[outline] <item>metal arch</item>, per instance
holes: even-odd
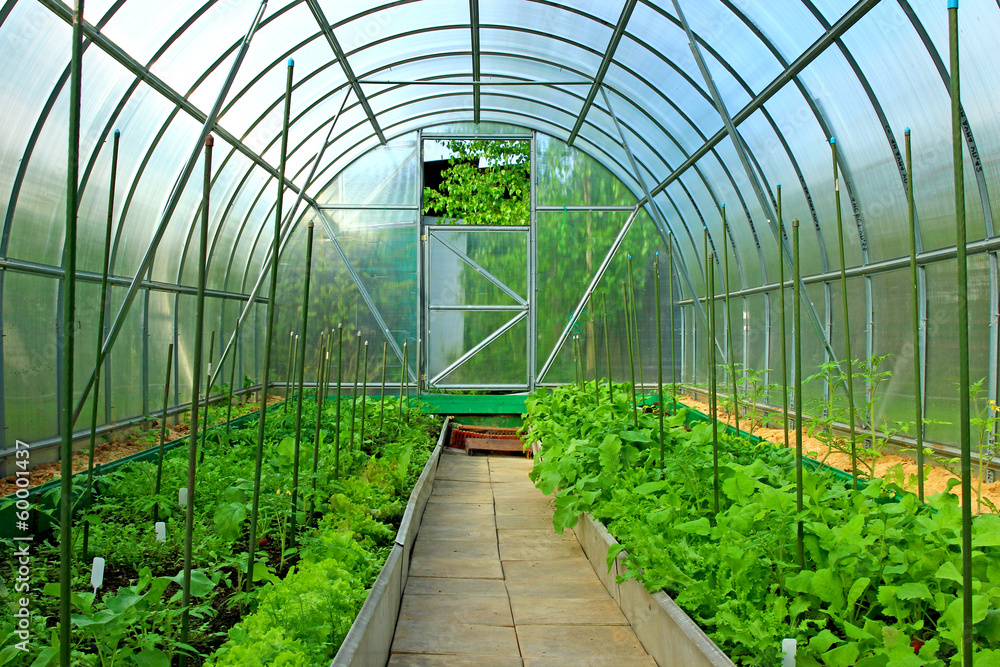
[[[354,91],[380,141],[384,145],[386,140],[378,121],[363,91],[343,49],[323,11],[316,0],[305,0],[308,6],[335,55]]]
[[[479,9],[479,0],[469,0],[470,12],[470,25],[472,60],[472,74],[475,81],[479,81],[481,77],[480,40]],[[479,124],[481,115],[480,110],[481,105],[480,100],[480,85],[477,83],[473,85],[474,105],[474,123]]]
[[[621,39],[625,32],[628,22],[635,7],[637,0],[626,0],[623,9],[604,53],[602,61],[594,78],[592,86],[577,117],[573,128],[566,143],[572,146],[597,95],[600,90],[604,78],[609,68]]]

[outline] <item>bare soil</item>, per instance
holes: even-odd
[[[918,467],[913,456],[884,452],[874,460],[874,477],[883,477],[896,465],[902,466],[905,483],[901,486],[907,490],[917,494],[918,486],[917,475]],[[849,454],[832,449],[816,438],[809,437],[804,433],[802,442],[804,454],[830,466],[851,473],[851,458]],[[949,480],[961,478],[957,474],[944,465],[925,457],[925,470],[924,481],[925,497],[946,491]],[[794,446],[795,432],[788,433],[791,444],[785,442],[783,429],[760,428],[755,426],[752,433],[774,444]],[[982,484],[982,496],[1000,508],[1000,482],[987,483]],[[858,447],[858,474],[867,477],[866,471],[871,467],[873,457],[865,456],[859,438]],[[973,502],[980,513],[993,511],[990,507],[977,501],[976,494],[979,484],[979,478],[972,475]],[[682,403],[710,416],[708,404],[684,396]],[[716,415],[720,421],[733,426],[732,416],[720,409]],[[748,431],[749,416],[741,414],[740,425],[742,430]],[[957,497],[960,493],[960,486],[956,486],[949,491]]]
[[[95,464],[103,465],[145,450],[158,445],[160,422],[155,419],[150,422],[149,430],[145,432],[138,430],[127,438],[121,441],[98,444],[95,448],[94,458]],[[61,477],[61,463],[57,461],[36,466],[30,472],[28,488],[32,488]],[[170,442],[190,434],[190,427],[186,420],[189,412],[185,412],[180,416],[182,423],[168,427],[165,442]],[[84,449],[74,454],[72,461],[73,474],[87,470],[89,454],[88,450]],[[16,476],[12,475],[0,480],[0,497],[10,495],[17,490],[15,483]],[[268,395],[268,406],[280,401],[284,397]],[[244,414],[253,412],[245,406],[260,406],[255,402],[239,406]]]

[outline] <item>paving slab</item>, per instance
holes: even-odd
[[[495,656],[415,654],[394,653],[388,663],[389,667],[482,667],[486,666],[495,667],[522,667],[523,663],[520,658]]]
[[[498,529],[549,529],[554,531],[553,526],[552,515],[547,512],[541,512],[534,514],[508,514],[495,516],[495,524]],[[565,530],[564,533],[572,533],[572,530]]]
[[[456,558],[481,557],[498,558],[498,546],[495,536],[490,541],[474,540],[442,540],[428,539],[424,536],[418,536],[412,551],[414,557],[419,556],[441,558]]]
[[[644,657],[636,656],[593,656],[589,657],[575,656],[571,663],[575,667],[657,667],[657,664],[653,658],[648,655]],[[562,658],[526,658],[523,662],[524,667],[566,667],[567,661]]]
[[[409,576],[404,591],[404,595],[445,595],[457,597],[494,597],[508,601],[508,593],[505,584],[502,580],[481,579],[422,577]]]
[[[439,540],[484,541],[496,540],[495,524],[477,521],[473,525],[463,521],[450,524],[431,526],[426,524],[420,528],[419,538]]]
[[[412,559],[408,575],[415,576],[457,578],[492,579],[503,579],[503,571],[499,560],[489,557],[463,557],[459,558],[435,557],[416,555]]]
[[[549,542],[554,542],[567,541],[573,543],[578,543],[576,538],[572,531],[564,531],[562,535],[556,533],[550,523],[546,528],[541,528],[527,529],[517,528],[501,529],[497,531],[497,536],[500,543],[531,543],[535,544]]]
[[[399,620],[413,620],[432,619],[439,621],[480,625],[513,627],[514,623],[510,604],[507,599],[493,596],[453,596],[436,594],[428,595],[406,593],[402,598]]]
[[[440,515],[470,515],[478,514],[492,518],[495,514],[492,498],[481,502],[463,502],[453,497],[447,496],[438,496],[430,495],[425,510],[425,515],[435,516]]]
[[[540,543],[500,543],[500,557],[502,561],[523,560],[530,561],[557,560],[561,561],[570,559],[585,558],[584,552],[578,543],[566,541],[548,541]]]
[[[399,620],[391,648],[392,653],[422,653],[497,656],[520,658],[517,636],[513,627],[451,623],[447,621],[427,620]]]
[[[455,529],[459,528],[471,530],[496,530],[495,517],[491,514],[487,514],[472,516],[457,516],[453,514],[435,513],[427,511],[422,520],[418,534],[424,534],[425,529],[429,531],[441,529]]]
[[[628,621],[616,603],[606,593],[603,599],[586,599],[555,597],[543,598],[537,597],[533,592],[523,596],[510,595],[510,604],[513,614],[513,618],[517,625],[628,625]]]
[[[604,600],[610,598],[602,583],[595,577],[587,579],[569,579],[511,580],[508,574],[508,579],[504,581],[509,599],[522,598],[532,598],[540,600],[565,597],[580,600]]]
[[[596,581],[596,575],[589,561],[582,561],[574,559],[563,562],[555,561],[529,561],[523,560],[502,562],[506,581],[542,581],[546,580],[559,581]]]
[[[566,664],[579,664],[576,660],[600,656],[631,656],[642,657],[647,655],[630,626],[584,625],[519,625],[516,627],[521,657],[525,659],[534,657],[557,658],[564,660]]]

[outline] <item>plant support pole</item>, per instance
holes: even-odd
[[[660,469],[664,469],[664,415],[663,382],[662,333],[662,319],[660,293],[659,255],[657,251],[654,263],[654,276],[656,311],[657,372],[657,392],[659,404],[659,441]]]
[[[204,402],[204,415],[202,423],[201,450],[200,448],[199,462],[203,464],[204,458],[209,418],[209,397],[211,389],[208,384],[212,376],[212,361],[214,354],[215,330],[212,330],[210,337],[210,342],[208,360],[208,370],[206,374],[206,388]]]
[[[359,446],[364,443],[366,408],[367,387],[368,367],[368,361],[369,345],[367,340],[364,344],[364,370],[362,376],[362,386],[360,416],[360,429]]]
[[[296,338],[294,331],[290,331],[288,358],[286,370],[286,380],[285,387],[286,391],[284,399],[283,411],[286,415],[288,411],[288,405],[291,393],[290,391],[293,372],[293,367]],[[275,260],[275,268],[279,262]]]
[[[196,480],[199,418],[199,408],[204,321],[206,269],[208,238],[212,151],[214,144],[214,137],[210,134],[205,141],[203,200],[201,220],[195,329],[192,382],[192,400],[187,475],[187,499],[185,509],[185,527],[182,590],[181,642],[189,645],[191,581]],[[188,655],[183,653],[180,656],[180,667],[186,667]]]
[[[919,340],[920,325],[919,320],[919,303],[918,270],[916,258],[916,222],[914,198],[914,177],[912,163],[911,140],[911,129],[905,128],[905,151],[907,182],[908,219],[910,250],[910,266],[912,294],[912,322],[913,344],[915,425],[918,490],[918,499],[924,503],[924,458],[923,435],[923,408],[921,398],[921,358]]]
[[[851,349],[848,290],[846,278],[844,241],[839,181],[838,157],[836,139],[831,137],[830,142],[832,152],[834,184],[840,266],[845,351],[847,371],[846,378],[848,398],[852,477],[854,490],[858,490],[857,458],[856,449],[856,431],[853,384],[853,359]],[[796,398],[796,410],[801,412],[801,405]],[[875,425],[871,423],[872,436],[874,441]],[[798,375],[800,372],[800,367],[797,362],[795,367]]]
[[[724,203],[722,209],[723,235],[722,243],[724,251],[724,276],[727,344],[729,373],[732,392],[733,413],[735,429],[738,437],[740,432],[739,423],[739,399],[736,372],[736,367],[732,333],[733,324],[730,303],[730,285],[728,256],[729,230]]]
[[[341,400],[343,372],[343,325],[341,322],[338,326],[337,378],[336,406],[335,413],[336,430],[335,433],[335,478],[340,479],[340,452],[341,430],[341,422],[342,400]]]
[[[384,416],[385,392],[387,358],[387,348],[388,342],[383,342],[383,355],[381,379],[380,399],[379,420],[379,432],[383,429]]]
[[[310,513],[307,521],[311,524],[313,511],[317,490],[317,481],[320,439],[322,422],[322,410],[319,398],[317,395],[316,408],[316,415],[314,432],[312,478],[312,497],[310,501]],[[327,355],[327,349],[324,343],[320,349],[320,363],[318,366],[318,372],[320,375],[317,382],[318,387],[322,385],[322,381],[323,369],[325,369],[325,359]]]
[[[235,397],[235,379],[237,363],[237,354],[240,346],[238,344],[233,347],[234,352],[230,361],[231,365],[229,388],[229,398],[227,406],[226,421],[226,435],[225,440],[228,447],[230,440],[231,428],[230,424],[232,417],[232,413],[233,401]],[[239,325],[237,320],[236,329],[238,331]],[[220,358],[220,364],[222,363]]]
[[[973,667],[973,630],[972,603],[973,579],[972,575],[971,492],[971,442],[969,397],[970,387],[968,319],[968,298],[966,212],[965,207],[963,136],[960,85],[960,73],[958,27],[958,0],[948,0],[952,116],[957,268],[958,325],[960,434],[962,479],[961,484],[962,520],[963,611],[962,662],[964,667]]]
[[[83,39],[82,25],[84,9],[84,0],[75,0],[72,16],[72,32],[67,175],[66,218],[63,262],[65,271],[62,331],[64,338],[62,349],[61,421],[62,437],[60,456],[61,471],[59,512],[60,520],[60,610],[59,617],[60,659],[62,667],[69,667],[71,656],[71,615],[72,543],[71,539],[72,501],[73,380],[76,314],[75,309],[76,298],[77,234],[78,213],[80,121]]]
[[[283,212],[283,199],[287,154],[294,61],[289,59],[287,69],[279,168],[272,249],[273,262],[271,268],[264,351],[264,364],[261,395],[259,403],[258,426],[255,454],[255,465],[253,491],[249,528],[247,573],[245,579],[246,591],[250,590],[254,582],[255,554],[257,543],[257,526],[261,489],[263,446],[265,437],[266,413],[270,380],[272,349],[275,318],[275,310],[281,223]]]
[[[109,199],[103,261],[99,314],[98,312],[97,349],[95,359],[99,357],[103,341],[107,303],[107,287],[110,264],[110,253],[112,238],[117,170],[120,139],[120,132],[116,130],[113,136],[113,142],[109,194]],[[84,498],[89,499],[93,491],[94,460],[96,444],[96,431],[98,416],[99,390],[95,388],[92,399],[92,413],[89,446],[87,483]],[[89,561],[89,522],[83,522],[83,562]],[[95,367],[94,387],[100,388],[100,372],[102,364]]]
[[[717,380],[716,357],[716,345],[715,288],[714,253],[709,251],[706,264],[708,292],[709,319],[709,348],[710,410],[712,417],[713,458],[713,477],[714,511],[716,518],[720,511],[719,449],[718,434]]]
[[[166,367],[166,376],[164,387],[163,410],[161,416],[161,423],[157,464],[157,470],[154,494],[157,497],[161,491],[163,457],[167,428],[166,422],[168,417],[169,395],[171,374],[173,357],[173,343],[168,344],[168,351]],[[154,524],[159,521],[158,512],[158,502],[154,504],[153,513],[153,520]]]
[[[407,342],[404,338],[400,381],[399,398],[399,415],[401,424],[405,417],[403,402],[403,397],[404,387],[406,384],[407,362]]]
[[[629,296],[627,283],[622,280],[624,312],[626,323],[626,331],[628,343],[629,365],[631,377],[632,406],[634,427],[638,429],[637,410],[637,399],[635,379],[635,369],[633,353],[633,342],[630,323]]]
[[[358,385],[361,361],[362,348],[361,331],[359,330],[356,335],[357,343],[355,362],[355,372],[352,393],[352,403],[350,429],[350,442],[349,447],[353,448],[354,444],[357,406],[357,399]]]
[[[641,348],[638,331],[637,320],[637,304],[635,295],[631,254],[627,254],[628,279],[629,291],[629,298],[631,306],[632,326],[632,331],[635,341],[635,348],[639,379],[639,386],[644,389],[644,381],[641,352]]]
[[[784,256],[782,255],[784,234],[781,190],[781,186],[779,183],[776,188],[779,255],[779,284],[781,345],[782,381],[782,397],[784,446],[789,447],[789,420],[788,362],[786,342],[786,308],[784,262]]]
[[[300,335],[302,342],[298,351],[298,390],[296,400],[295,436],[294,445],[292,493],[291,504],[291,517],[289,533],[291,546],[296,545],[297,515],[301,441],[301,433],[304,390],[304,370],[306,351],[309,299],[314,229],[314,223],[310,221],[307,228],[307,241],[305,271],[303,287],[301,331]]]
[[[673,234],[668,235],[668,282],[670,309],[670,336],[671,358],[672,409],[671,414],[675,414],[677,410],[677,371],[675,349],[675,327],[674,304],[674,294],[673,279],[674,275],[673,252]]]
[[[794,380],[794,394],[796,414],[795,425],[796,459],[796,501],[797,513],[801,514],[803,510],[803,446],[802,441],[803,431],[802,386],[801,319],[801,271],[799,253],[799,219],[792,219],[793,241],[793,275],[794,289],[793,316],[794,338],[793,342],[795,375]],[[804,528],[803,523],[800,519],[797,523],[797,562],[800,570],[804,568]]]
[[[613,385],[610,347],[608,337],[606,292],[602,292],[603,328],[604,342],[608,375],[609,404],[613,404],[614,399],[613,394]]]

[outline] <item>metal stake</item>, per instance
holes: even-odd
[[[713,477],[714,511],[717,516],[720,511],[719,452],[718,433],[717,380],[716,357],[716,337],[714,253],[708,252],[706,261],[709,335],[708,340],[708,359],[710,390],[710,411],[712,415],[713,453]],[[707,240],[707,227],[706,230],[706,248],[708,247]]]
[[[671,414],[675,414],[677,410],[677,375],[675,347],[674,291],[673,284],[674,271],[673,260],[673,234],[668,235],[668,248],[669,276],[668,281],[670,305],[671,373],[672,395],[672,409]]]
[[[295,434],[294,447],[291,516],[289,533],[291,546],[295,546],[296,541],[299,473],[300,463],[301,431],[301,420],[303,408],[304,388],[304,368],[306,352],[309,303],[309,295],[313,245],[314,223],[310,221],[307,228],[307,241],[305,271],[303,288],[301,332],[302,343],[298,352],[298,389],[296,403]]]
[[[203,196],[200,236],[194,348],[192,382],[192,400],[187,477],[187,501],[185,509],[185,528],[182,589],[181,643],[189,644],[191,577],[193,550],[194,511],[195,503],[199,417],[199,409],[204,322],[206,271],[208,238],[212,151],[214,144],[214,137],[210,134],[205,141]],[[181,667],[187,666],[187,655],[183,653],[179,656]]]
[[[923,435],[923,409],[921,397],[921,368],[919,306],[918,269],[916,259],[916,222],[914,198],[914,177],[912,163],[911,140],[911,129],[905,128],[905,151],[907,183],[908,220],[910,247],[910,258],[912,297],[912,312],[915,413],[915,428],[918,485],[918,499],[924,503],[924,458]]]
[[[733,410],[734,422],[737,436],[740,432],[739,423],[739,399],[734,348],[732,334],[732,317],[730,305],[730,287],[728,257],[728,245],[729,231],[724,203],[722,209],[724,262],[724,274],[726,322],[726,328],[729,372],[732,391]]]
[[[161,423],[157,464],[157,472],[154,493],[157,497],[161,493],[162,470],[164,451],[164,447],[167,430],[167,412],[169,404],[169,395],[173,356],[173,343],[168,345],[168,351],[166,369],[166,379],[164,385],[163,409],[161,417]],[[154,524],[159,521],[158,512],[158,502],[153,507],[153,520]]]
[[[384,416],[385,386],[386,378],[387,354],[388,342],[383,342],[383,355],[381,379],[380,399],[379,422],[379,432],[383,429]]]
[[[802,463],[803,451],[802,437],[803,433],[802,384],[801,311],[802,291],[799,249],[799,219],[792,219],[793,235],[793,270],[794,290],[793,313],[794,341],[794,386],[796,417],[795,422],[796,460],[796,504],[798,513],[803,512],[803,467]],[[797,561],[800,569],[804,568],[804,528],[803,523],[800,519],[797,523]]]
[[[360,428],[359,446],[364,443],[366,409],[367,387],[368,365],[368,356],[369,348],[368,341],[364,342],[364,370],[362,376],[362,382]]]
[[[637,357],[639,378],[640,378],[640,387],[645,388],[642,365],[641,348],[637,323],[637,302],[635,296],[631,255],[627,253],[628,280],[632,319],[632,332],[635,339],[635,348]]]
[[[624,312],[626,323],[626,331],[628,343],[629,365],[631,376],[632,407],[634,427],[638,429],[637,410],[637,399],[635,379],[635,369],[633,357],[633,342],[631,332],[628,288],[626,282],[622,280]]]
[[[609,404],[613,404],[614,399],[613,392],[612,366],[611,363],[611,354],[608,336],[606,294],[606,292],[602,292],[603,328],[604,341],[608,375],[608,392]]]
[[[229,387],[229,397],[225,422],[226,424],[226,435],[225,440],[228,447],[230,441],[232,412],[233,403],[235,396],[235,379],[237,363],[237,355],[239,352],[239,344],[233,347],[234,352],[231,361],[231,367]],[[239,325],[237,320],[237,330]],[[222,362],[220,358],[220,366]]]
[[[294,331],[290,331],[288,358],[286,370],[285,397],[283,408],[284,413],[287,414],[288,410],[288,405],[290,398],[291,381],[294,368],[293,367],[296,338]],[[278,264],[276,260],[274,264],[276,268]]]
[[[783,244],[784,234],[781,189],[781,185],[777,184],[777,204],[779,259],[779,282],[781,346],[782,382],[782,398],[784,445],[789,446],[789,411],[788,370],[788,360],[786,346],[786,307]],[[798,403],[795,407],[798,411]]]
[[[208,412],[209,408],[209,399],[211,388],[208,384],[212,375],[212,361],[214,354],[215,330],[212,330],[210,337],[210,345],[208,359],[208,370],[206,374],[206,388],[204,400],[204,412],[200,454],[199,457],[199,463],[204,463],[204,458],[209,418]]]
[[[251,589],[254,580],[255,554],[257,543],[257,526],[261,488],[263,449],[265,434],[266,413],[270,383],[271,363],[275,310],[281,223],[283,212],[283,198],[287,157],[288,133],[290,121],[290,109],[294,61],[289,59],[287,67],[282,136],[281,140],[278,187],[275,210],[274,234],[272,244],[272,252],[274,259],[271,269],[264,352],[264,364],[261,397],[259,402],[258,429],[255,453],[255,463],[254,482],[249,528],[247,572],[245,579],[245,585],[247,592]]]
[[[359,329],[357,333],[357,347],[355,361],[355,373],[352,394],[352,402],[350,432],[350,447],[353,448],[354,442],[356,413],[357,409],[357,396],[362,347],[361,333]]]
[[[401,422],[405,419],[405,415],[403,401],[403,393],[406,382],[407,362],[407,342],[404,338],[401,372],[400,386],[399,403],[399,415]]]
[[[343,353],[343,325],[341,322],[338,326],[337,380],[336,404],[335,417],[336,426],[335,443],[335,478],[340,479],[340,450],[341,428],[342,393]]]
[[[659,255],[657,251],[654,267],[656,314],[657,366],[657,380],[658,388],[657,392],[659,404],[659,439],[660,469],[664,468],[664,415],[663,382],[662,335],[659,264]]]

